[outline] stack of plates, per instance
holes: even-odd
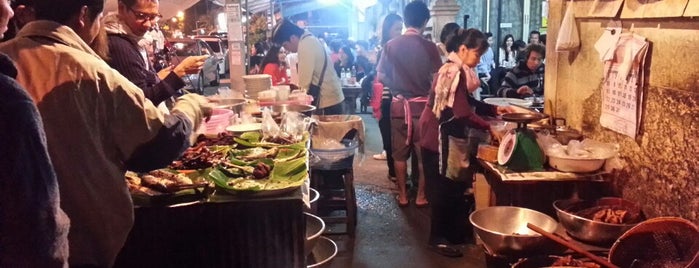
[[[256,75],[246,75],[242,76],[246,86],[246,98],[253,99],[258,99],[258,93],[265,90],[269,90],[271,88],[272,84],[271,76],[266,74],[258,74]]]
[[[487,98],[483,100],[483,102],[494,105],[499,106],[505,106],[516,105],[530,107],[533,103],[533,101],[531,100],[512,98]]]

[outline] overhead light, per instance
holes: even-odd
[[[178,11],[176,15],[176,17],[181,18],[185,17],[184,16],[184,12],[182,11]]]

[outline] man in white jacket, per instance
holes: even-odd
[[[329,53],[319,39],[314,36],[309,32],[302,29],[290,21],[286,19],[277,25],[273,32],[272,38],[273,42],[285,48],[284,49],[293,53],[298,53],[298,70],[299,82],[298,86],[314,97],[314,103],[318,108],[317,113],[326,115],[335,114],[342,114],[345,112],[344,105],[344,97],[340,81],[333,67]],[[318,85],[320,90],[313,90],[317,89]]]
[[[164,115],[146,99],[140,89],[100,59],[89,46],[99,30],[105,0],[63,0],[59,1],[38,1],[35,5],[37,20],[28,24],[20,30],[16,38],[0,45],[0,51],[15,59],[18,72],[17,80],[27,91],[38,107],[45,127],[48,148],[56,173],[60,190],[61,206],[71,220],[69,235],[69,264],[73,266],[110,267],[124,243],[133,224],[133,206],[124,178],[125,170],[146,171],[165,166],[178,156],[190,145],[189,138],[203,118],[210,115],[211,109],[206,99],[198,95],[185,95],[179,99],[170,115]]]

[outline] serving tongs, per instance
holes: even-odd
[[[610,268],[620,268],[620,267],[610,262],[606,259],[593,254],[590,252],[584,249],[579,246],[565,240],[531,223],[527,223],[527,227],[532,230],[562,245],[567,247],[572,250],[581,254],[593,261],[605,267]]]

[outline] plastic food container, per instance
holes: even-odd
[[[226,109],[220,109],[216,108],[218,109],[213,109],[212,115],[208,122],[203,122],[202,125],[203,132],[206,134],[217,134],[221,132],[225,132],[226,127],[230,124],[230,119],[234,113],[232,110]]]

